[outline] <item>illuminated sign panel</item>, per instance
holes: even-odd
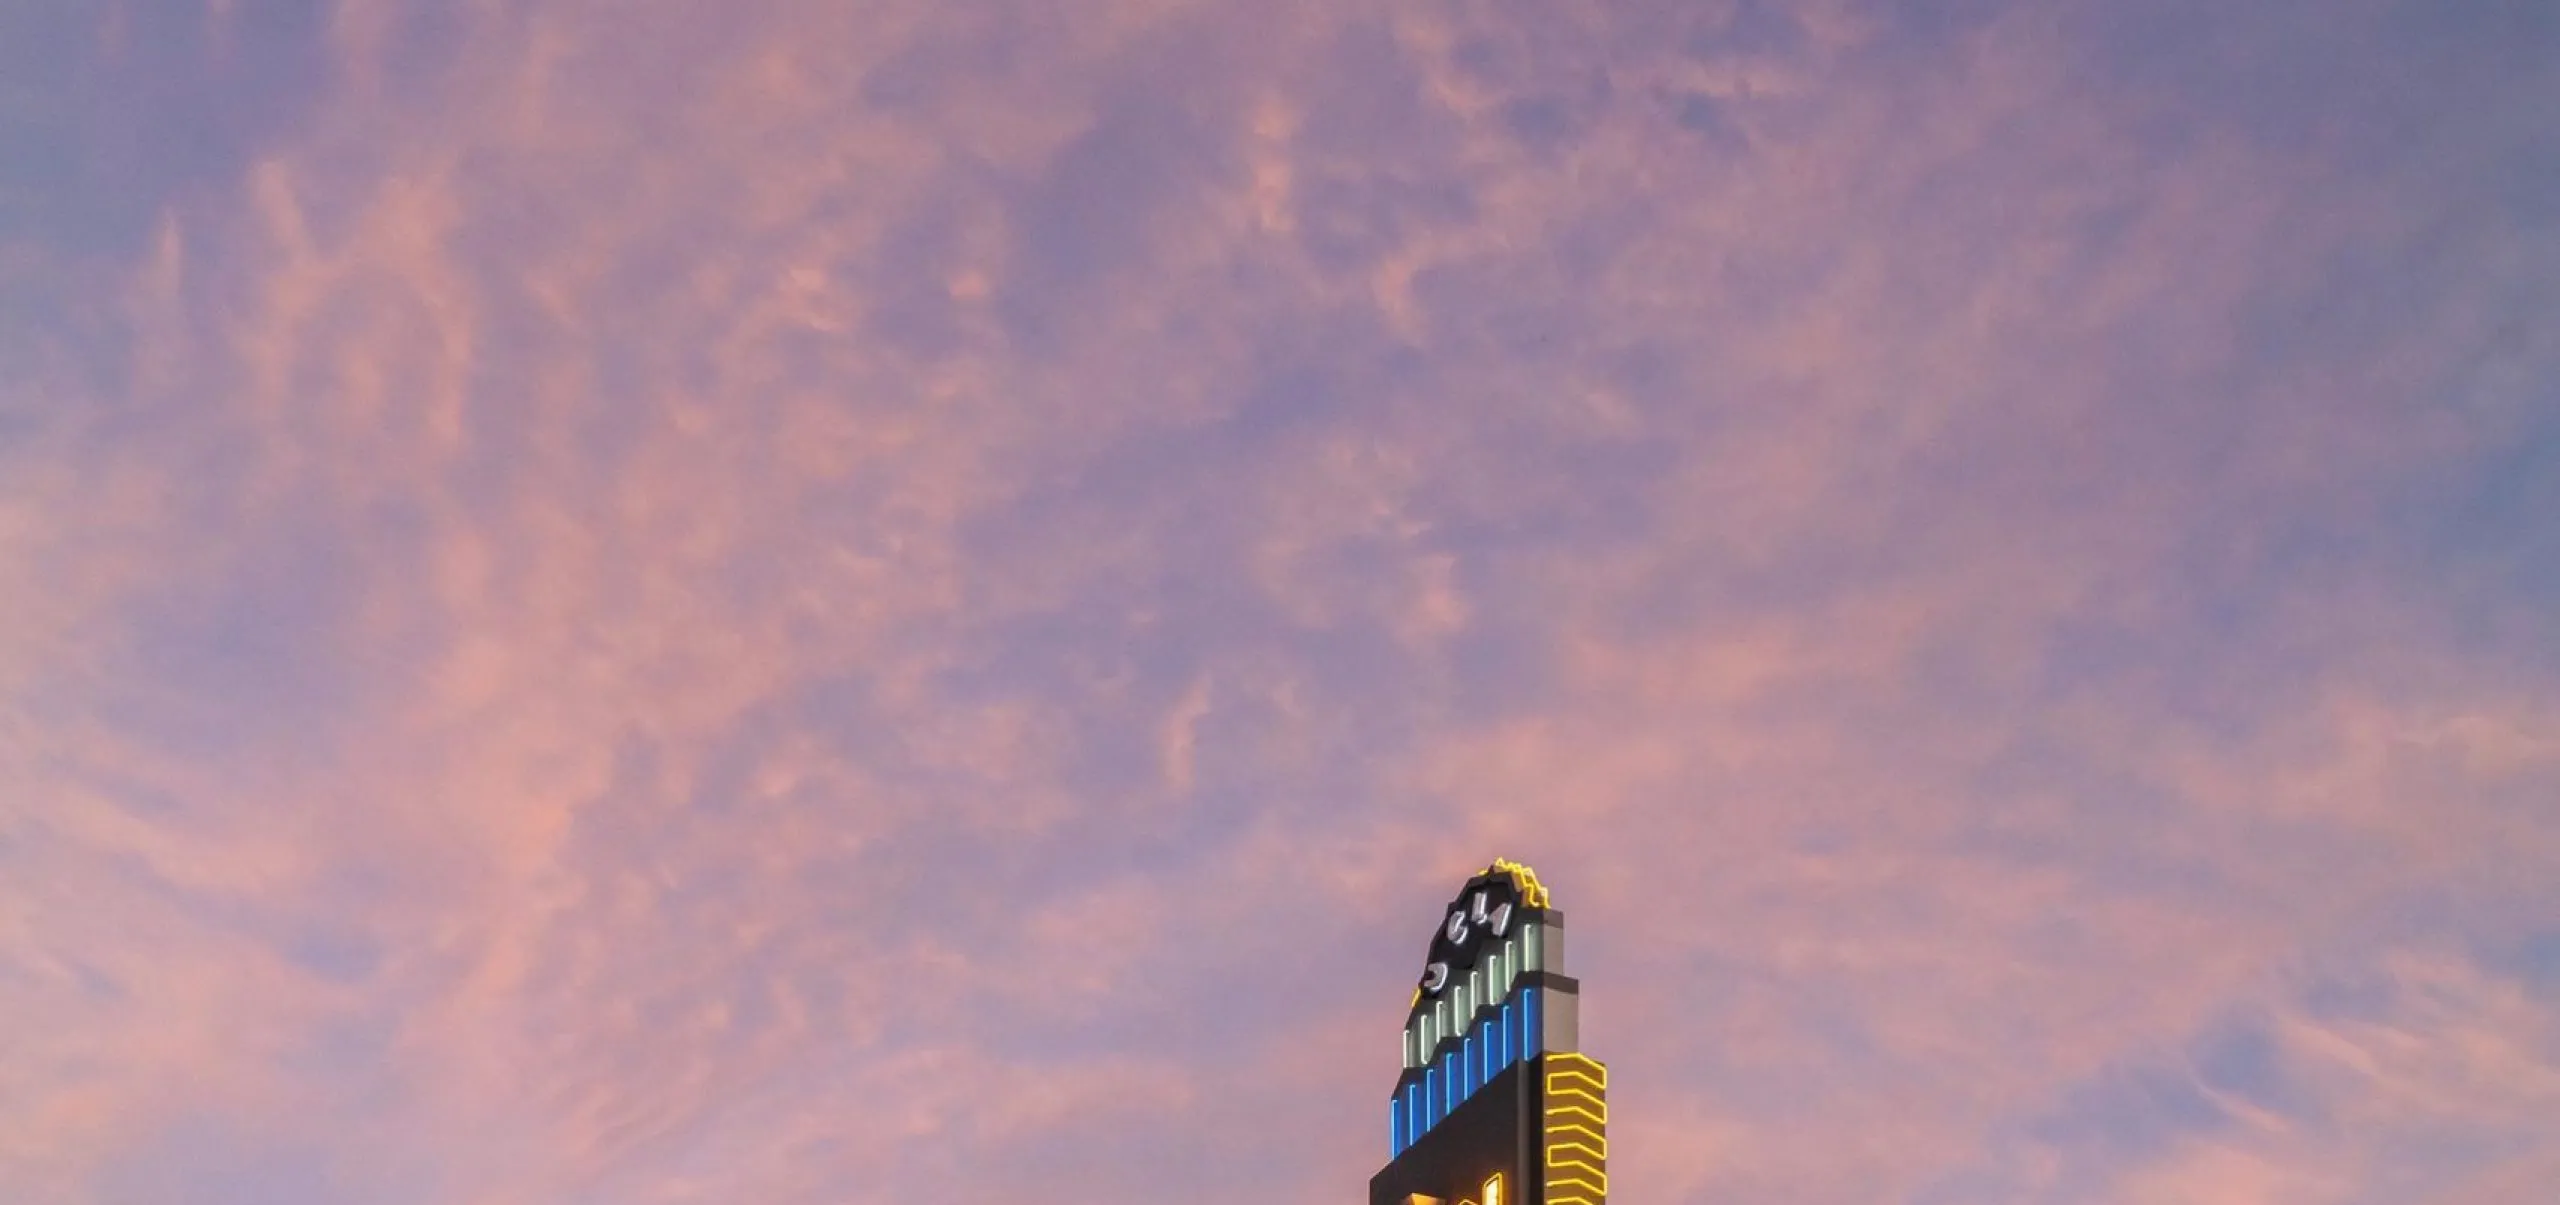
[[[1370,1205],[1606,1205],[1606,1069],[1578,1052],[1579,983],[1563,973],[1563,914],[1553,908],[1546,889],[1528,867],[1500,860],[1469,880],[1436,920],[1403,1033],[1403,1068],[1389,1102],[1389,1162],[1370,1182]]]

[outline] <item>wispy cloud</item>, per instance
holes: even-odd
[[[2515,7],[1978,6],[1926,15],[1859,4],[1334,8],[749,5],[697,10],[236,2],[181,19],[144,6],[0,40],[0,61],[112,83],[7,99],[0,264],[33,300],[0,311],[0,1179],[47,1202],[998,1200],[1028,1195],[1275,1201],[1352,1195],[1383,1153],[1378,1113],[1419,910],[1495,853],[1537,862],[1573,916],[1594,1051],[1617,1065],[1619,1195],[1668,1201],[2520,1203],[2553,1172],[2560,695],[2544,484],[2560,426],[2550,130],[2553,31]]]

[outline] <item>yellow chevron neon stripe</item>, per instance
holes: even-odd
[[[1541,1059],[1547,1098],[1543,1110],[1542,1163],[1547,1205],[1604,1205],[1607,1192],[1606,1066],[1579,1054],[1557,1052]]]

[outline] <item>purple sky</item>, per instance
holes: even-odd
[[[1436,907],[1493,856],[1535,864],[1572,918],[1587,1049],[1613,1064],[1615,1201],[1640,1205],[2547,1205],[2560,1161],[2560,4],[2500,0],[1417,0],[1409,2],[10,0],[0,19],[0,1199],[32,1205],[714,1205],[1357,1202],[1384,1153],[1400,1023]]]

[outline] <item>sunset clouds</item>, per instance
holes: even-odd
[[[1535,864],[1573,920],[1589,1050],[1614,1065],[1616,1198],[1634,1204],[2537,1205],[2560,1163],[2560,133],[2560,30],[2537,4],[2067,4],[561,4],[247,1],[56,7],[1,34],[0,282],[0,1183],[30,1202],[394,1202],[1348,1201],[1384,1157],[1393,1036],[1428,907],[1496,855]]]

